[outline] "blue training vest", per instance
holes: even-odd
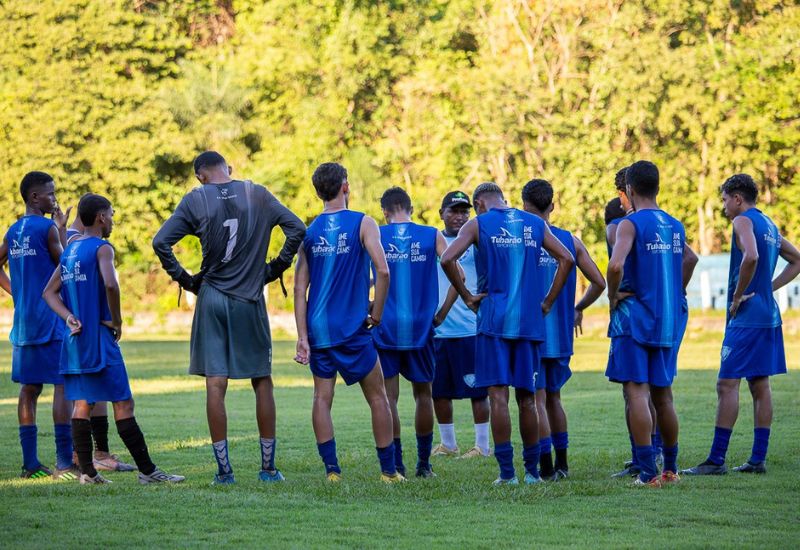
[[[51,258],[48,243],[49,230],[56,225],[52,220],[38,215],[25,215],[10,227],[5,236],[8,248],[8,260],[14,309],[13,324],[9,339],[14,346],[40,345],[47,342],[61,340],[63,333],[64,323],[47,305],[43,299],[42,294],[57,265]]]
[[[742,303],[735,318],[731,319],[728,312],[727,325],[731,327],[772,328],[781,326],[782,322],[779,308],[774,298],[772,287],[772,279],[779,257],[782,237],[772,220],[756,208],[752,208],[741,214],[750,219],[752,223],[757,246],[758,258],[755,274],[744,294],[756,293],[752,298]],[[740,267],[743,255],[737,244],[735,231],[732,240],[728,285],[728,305],[732,303],[733,295],[738,283]]]
[[[573,265],[563,289],[558,295],[548,315],[544,316],[545,333],[546,337],[541,349],[541,356],[547,358],[567,357],[573,355],[574,327],[574,312],[577,278],[576,269]],[[551,286],[558,268],[558,262],[542,247],[538,265],[542,296],[542,301],[547,294]],[[550,230],[575,258],[576,251],[572,234],[568,231],[551,225]]]
[[[384,225],[380,229],[381,239],[390,272],[390,284],[381,324],[372,330],[376,346],[385,349],[403,350],[423,348],[432,335],[433,321],[438,301],[437,256],[436,250],[437,228],[407,222]]]
[[[503,338],[541,341],[545,339],[544,323],[541,308],[541,293],[537,267],[545,229],[544,221],[536,216],[514,208],[492,209],[476,218],[479,230],[479,237],[476,256],[476,269],[478,277],[478,291],[488,293],[480,305],[477,322],[479,333]]]
[[[370,281],[369,256],[360,239],[360,227],[365,214],[347,210],[328,214],[324,213],[317,217],[308,228],[303,244],[309,268],[310,276],[307,317],[310,346],[315,349],[329,348],[345,342],[355,335],[363,325],[368,314]]]

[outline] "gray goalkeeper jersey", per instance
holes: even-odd
[[[264,187],[248,181],[234,180],[223,184],[205,184],[195,188],[185,195],[170,218],[165,222],[153,240],[153,247],[163,267],[174,280],[184,271],[171,248],[186,235],[196,235],[201,241],[203,259],[201,268],[207,270],[202,281],[229,296],[251,301],[259,300],[265,281],[265,264],[272,229],[279,224],[287,239],[278,257],[290,264],[305,236],[305,226],[299,218],[282,204]]]

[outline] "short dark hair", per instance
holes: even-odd
[[[626,184],[630,186],[638,195],[649,198],[655,198],[659,191],[659,171],[655,164],[649,161],[637,161],[626,169],[625,176]]]
[[[755,203],[758,195],[758,189],[756,183],[750,175],[741,173],[732,176],[727,179],[720,188],[720,192],[728,193],[728,195],[739,194],[749,203]]]
[[[492,182],[484,182],[476,187],[473,193],[473,203],[482,196],[486,194],[493,194],[498,195],[502,198],[504,198],[503,193],[501,189],[496,183]]]
[[[624,209],[620,198],[616,197],[608,202],[605,208],[604,218],[606,227],[613,221],[617,219],[623,218],[625,215]]]
[[[411,212],[412,208],[411,198],[405,190],[396,186],[388,189],[384,192],[380,200],[381,208],[389,212],[395,212],[399,210],[409,213]]]
[[[111,208],[111,202],[106,198],[100,195],[92,193],[88,193],[82,196],[78,204],[78,215],[82,223],[85,227],[89,227],[93,225],[98,214],[103,211]]]
[[[536,207],[540,212],[544,212],[552,204],[553,198],[553,189],[551,184],[547,181],[543,179],[533,179],[526,183],[522,190],[522,200],[526,203],[530,204]]]
[[[24,201],[27,202],[31,193],[34,189],[34,188],[42,186],[54,180],[52,176],[44,172],[38,171],[32,171],[25,174],[20,183],[20,193]]]
[[[216,151],[205,151],[196,157],[193,164],[195,174],[200,172],[201,169],[214,167],[226,164],[224,157]]]
[[[617,172],[615,176],[615,186],[617,190],[625,192],[626,188],[625,175],[628,167],[624,167]]]
[[[331,162],[321,164],[317,167],[312,176],[312,182],[319,197],[324,201],[329,201],[334,199],[338,194],[343,184],[348,179],[347,170],[340,164]]]

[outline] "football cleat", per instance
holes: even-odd
[[[708,460],[694,467],[686,469],[680,471],[681,474],[693,476],[710,475],[723,475],[727,473],[727,468],[724,463],[722,464],[716,464]]]
[[[99,451],[95,451],[93,460],[94,466],[97,471],[113,471],[124,472],[135,471],[136,467],[130,464],[120,461],[117,455],[106,452]]]
[[[662,482],[660,476],[654,476],[651,480],[647,481],[642,481],[640,477],[635,478],[632,486],[639,487],[662,488]]]
[[[638,476],[641,472],[641,468],[639,466],[632,463],[627,463],[624,469],[611,475],[612,478],[622,478]]]
[[[215,474],[211,485],[222,485],[235,484],[235,478],[233,473],[226,474]]]
[[[664,470],[661,475],[661,485],[671,484],[675,484],[680,482],[680,476],[676,473],[668,470]]]
[[[147,475],[140,472],[138,478],[140,484],[163,483],[179,483],[185,480],[184,476],[169,474],[157,468],[150,474]]]
[[[569,477],[569,473],[568,470],[562,469],[556,469],[554,473],[549,479],[549,481],[558,481],[563,479],[567,479]]]
[[[540,476],[534,476],[530,473],[526,473],[524,477],[524,483],[528,485],[536,484],[544,482]]]
[[[482,449],[478,446],[474,446],[467,451],[463,454],[458,457],[460,459],[468,459],[478,457],[488,457],[492,456],[492,452],[490,448],[487,453],[484,453]]]
[[[416,470],[416,477],[423,478],[430,478],[437,477],[435,473],[433,472],[432,468],[429,464],[427,467],[418,467]]]
[[[28,479],[40,479],[52,476],[53,472],[48,468],[40,464],[36,467],[34,469],[28,470],[23,467],[19,478]]]
[[[80,485],[93,484],[110,484],[113,482],[103,477],[98,472],[94,477],[90,476],[86,474],[82,474],[80,477]]]
[[[81,472],[79,468],[76,464],[72,464],[66,468],[56,468],[52,475],[53,479],[57,480],[72,481],[77,481],[81,476]]]
[[[433,448],[431,452],[431,456],[457,456],[459,453],[459,447],[449,448],[440,443]]]
[[[767,472],[766,468],[765,461],[755,464],[748,461],[740,466],[734,467],[733,472],[746,473],[764,474]]]
[[[342,477],[341,473],[335,472],[328,472],[326,478],[328,482],[335,483],[341,482],[342,478]]]
[[[496,486],[505,485],[518,485],[519,483],[518,479],[515,475],[513,478],[506,479],[499,477],[491,483]]]
[[[391,484],[392,483],[401,483],[407,481],[405,477],[401,473],[397,472],[393,474],[389,474],[382,472],[380,477],[380,481]]]
[[[281,472],[277,469],[271,471],[269,470],[261,470],[259,473],[259,479],[263,482],[269,482],[267,483],[276,482],[280,482],[285,481],[285,478]]]

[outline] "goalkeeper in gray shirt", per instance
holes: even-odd
[[[165,222],[153,240],[153,247],[167,273],[185,290],[198,295],[192,327],[190,350],[190,373],[206,377],[207,398],[206,409],[213,449],[219,467],[213,481],[218,484],[234,483],[234,474],[228,457],[226,412],[224,400],[229,379],[250,379],[256,396],[256,414],[260,436],[262,463],[260,478],[264,482],[283,481],[283,475],[275,466],[275,407],[271,374],[272,347],[264,296],[264,285],[279,278],[290,265],[305,235],[305,224],[283,205],[263,186],[230,178],[231,170],[220,153],[206,151],[194,160],[195,175],[202,184],[185,195],[170,218]],[[173,255],[172,247],[187,234],[200,238],[203,259],[199,273],[190,276]],[[278,258],[266,263],[271,232],[277,224],[287,237]]]

